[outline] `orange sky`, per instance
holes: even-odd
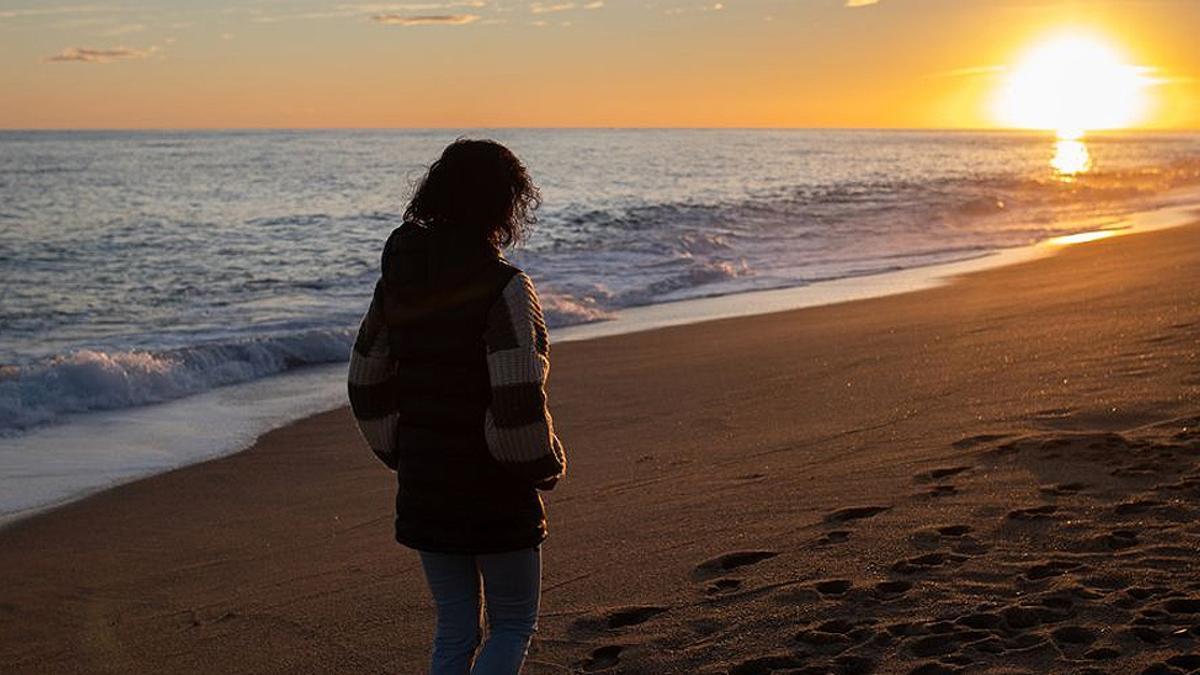
[[[1068,27],[1104,35],[1134,64],[1152,68],[1151,106],[1143,127],[1200,129],[1200,50],[1194,49],[1200,1],[850,0],[767,0],[723,0],[722,4],[667,0],[510,2],[503,0],[415,0],[401,3],[298,0],[136,0],[108,3],[0,0],[0,128],[658,126],[921,127],[970,128],[997,126],[987,107],[1006,66],[1042,35]]]

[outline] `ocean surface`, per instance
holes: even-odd
[[[1110,134],[1063,142],[1042,134],[888,131],[644,130],[337,131],[129,132],[0,132],[0,515],[23,512],[119,481],[233,450],[268,427],[336,403],[342,396],[329,377],[345,360],[378,272],[379,249],[398,219],[412,184],[445,144],[460,134],[497,138],[524,158],[545,196],[539,224],[528,242],[509,256],[536,280],[551,327],[609,320],[622,309],[747,291],[786,288],[974,258],[1118,221],[1122,214],[1167,204],[1184,188],[1200,185],[1200,136],[1183,134]]]

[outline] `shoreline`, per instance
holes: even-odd
[[[1195,648],[1188,603],[1200,601],[1200,580],[1192,564],[1200,551],[1200,289],[1192,271],[1200,262],[1200,223],[1067,246],[1057,255],[971,274],[921,292],[562,343],[552,355],[551,404],[571,459],[570,476],[547,498],[550,514],[541,630],[530,655],[530,674],[602,669],[606,672],[719,673],[849,664],[891,673],[954,658],[982,668],[1067,668],[1089,662],[1131,673]],[[0,569],[10,581],[0,593],[0,661],[48,672],[284,672],[413,671],[425,658],[432,616],[415,556],[390,541],[393,479],[363,446],[344,407],[270,431],[247,450],[102,492],[0,529]]]
[[[0,513],[0,530],[21,521],[138,480],[245,451],[266,433],[343,406],[343,362],[303,368],[148,406],[77,414],[70,423],[38,429],[21,436],[0,438],[0,460],[6,450],[15,458],[22,448],[52,453],[82,437],[104,440],[109,447],[134,448],[149,461],[132,467],[106,465],[104,447],[91,446],[73,458],[81,464],[75,476],[38,476],[19,469],[7,471],[10,496],[20,489],[29,490],[28,480],[60,480],[73,484],[50,499],[29,498],[16,508]],[[910,293],[951,284],[961,276],[1028,262],[1054,254],[1075,243],[1092,239],[1075,234],[1051,238],[1021,247],[995,250],[967,259],[782,288],[740,292],[621,309],[610,319],[552,329],[554,343],[566,343],[739,317],[756,316]],[[1200,213],[1200,190],[1181,190],[1162,205],[1118,215],[1095,217],[1078,221],[1082,235],[1121,236],[1187,225]],[[172,430],[155,416],[176,420],[178,426],[190,427],[198,414],[206,427],[221,426],[225,435],[202,443],[164,449],[161,438]],[[109,477],[102,484],[88,478],[96,474]],[[268,400],[267,406],[256,406],[255,396]],[[294,399],[289,410],[282,399],[289,396]]]

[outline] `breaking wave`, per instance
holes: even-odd
[[[133,407],[176,399],[221,386],[239,383],[281,373],[297,367],[348,360],[353,337],[349,330],[309,332],[291,336],[255,339],[225,344],[208,344],[163,351],[111,351],[81,350],[23,367],[10,366],[0,371],[0,434],[6,434],[53,422],[65,414]]]

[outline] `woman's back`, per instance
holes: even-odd
[[[492,397],[485,338],[489,316],[502,300],[503,289],[519,271],[491,251],[466,249],[463,242],[435,231],[408,224],[396,230],[385,247],[379,300],[396,369],[389,391],[395,400],[398,480],[396,534],[399,542],[424,551],[485,553],[526,548],[540,543],[546,534],[542,505],[532,484],[506,470],[489,452],[484,424]]]

